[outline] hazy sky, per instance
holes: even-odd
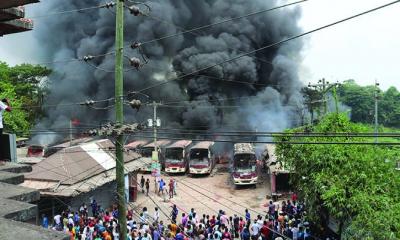
[[[384,89],[394,85],[400,90],[400,70],[399,66],[400,58],[400,29],[399,25],[400,17],[400,4],[396,4],[387,8],[309,35],[303,53],[304,59],[302,65],[301,78],[305,83],[314,82],[323,77],[331,81],[340,81],[351,78],[356,80],[359,84],[366,85],[373,84],[376,78]],[[385,0],[311,0],[302,4],[303,14],[300,24],[306,31],[375,7],[391,1]],[[40,58],[40,49],[31,47],[37,44],[47,44],[34,42],[33,31],[0,37],[0,60],[13,64],[29,61],[47,61]],[[40,14],[40,3],[29,6],[28,11],[29,15]],[[40,25],[41,19],[36,19],[35,25]]]

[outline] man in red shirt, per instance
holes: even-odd
[[[266,240],[269,239],[270,230],[267,221],[264,221],[260,231],[262,239],[262,240]]]
[[[170,179],[169,186],[169,198],[172,199],[174,194],[174,183],[173,179]]]

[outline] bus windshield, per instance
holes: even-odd
[[[165,158],[166,156],[166,162],[182,162],[184,159],[183,153],[183,149],[181,148],[170,148],[166,149]]]
[[[256,156],[253,154],[236,154],[234,157],[234,169],[238,172],[246,172],[255,171],[256,167]]]
[[[209,159],[208,157],[208,153],[209,153],[208,149],[192,149],[190,152],[190,161],[193,163],[197,163],[208,164]]]

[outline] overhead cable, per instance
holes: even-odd
[[[400,2],[400,0],[398,0],[380,6],[360,13],[351,16],[335,22],[331,23],[297,35],[285,39],[259,48],[236,56],[212,65],[207,66],[194,71],[175,78],[169,79],[153,85],[151,85],[138,91],[139,92],[147,91],[147,90],[164,85],[173,81],[175,81],[209,69],[226,63],[231,62],[243,57],[257,52],[263,50],[274,47],[293,40],[310,34],[333,26],[367,14],[384,8],[395,4]]]

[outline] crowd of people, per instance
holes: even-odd
[[[304,205],[293,199],[282,201],[279,205],[271,201],[266,206],[266,212],[262,214],[250,209],[245,209],[242,214],[237,213],[230,216],[223,210],[210,214],[198,214],[193,207],[188,213],[172,204],[170,214],[155,207],[151,214],[146,207],[139,211],[129,208],[126,214],[127,222],[127,239],[132,240],[189,240],[193,239],[226,240],[240,239],[245,240],[304,239],[310,239],[309,226],[304,217]],[[118,210],[116,204],[109,209],[103,209],[94,199],[88,207],[83,203],[77,211],[68,209],[53,218],[53,224],[49,227],[49,220],[44,215],[42,225],[46,228],[51,228],[58,231],[63,231],[69,235],[71,240],[120,240],[120,227],[118,220]]]
[[[158,196],[163,196],[165,202],[166,200],[167,193],[168,195],[170,200],[171,199],[177,194],[176,188],[177,190],[177,182],[175,179],[171,178],[168,183],[163,180],[165,179],[160,178],[159,180],[155,179],[155,185],[156,185],[155,189]],[[143,175],[142,176],[140,180],[140,186],[142,190],[142,193],[145,193],[147,197],[148,196],[149,196],[150,183],[150,179],[149,178],[145,179]]]

